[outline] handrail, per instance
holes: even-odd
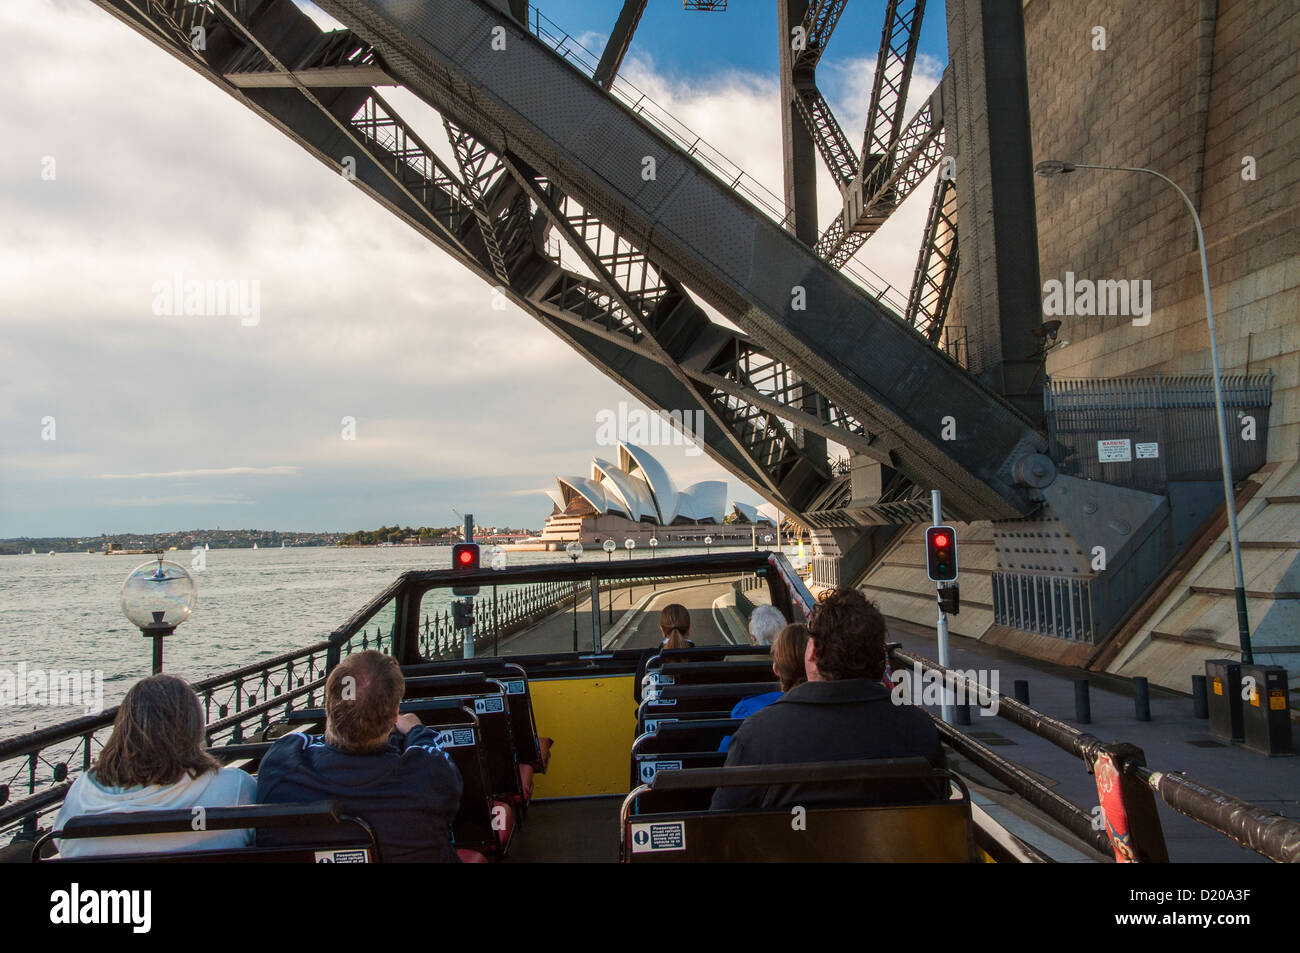
[[[1172,809],[1225,836],[1244,847],[1279,863],[1300,862],[1300,821],[1286,817],[1194,781],[1181,773],[1167,773],[1151,770],[1142,761],[1125,753],[1126,745],[1105,745],[1100,739],[1004,695],[930,659],[892,647],[891,660],[942,674],[945,688],[959,686],[981,702],[996,702],[996,714],[1018,725],[1080,759],[1091,772],[1099,755],[1111,754],[1121,774],[1139,780]],[[938,720],[936,726],[951,744],[957,734],[967,742],[973,741]],[[1050,813],[1081,836],[1076,820]],[[1023,781],[1003,779],[1020,793]],[[983,758],[993,754],[980,746]],[[1102,830],[1103,840],[1109,844],[1109,837]],[[1089,835],[1084,840],[1097,840]]]

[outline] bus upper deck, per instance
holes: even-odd
[[[208,710],[207,748],[219,761],[253,775],[274,740],[291,731],[322,732],[326,674],[350,653],[372,646],[369,627],[382,621],[374,642],[400,664],[406,681],[401,709],[432,729],[464,781],[453,830],[458,854],[464,861],[866,861],[1039,862],[1052,860],[1055,845],[1097,861],[1167,859],[1155,798],[1276,861],[1300,858],[1300,824],[1176,776],[1150,770],[1133,746],[1110,745],[1002,695],[998,712],[1075,755],[1110,786],[1106,825],[973,737],[934,717],[951,764],[946,771],[914,758],[727,767],[719,742],[740,727],[732,713],[739,700],[774,688],[767,646],[752,646],[721,620],[709,598],[695,608],[697,647],[663,651],[636,628],[635,586],[652,586],[641,609],[693,585],[707,598],[717,590],[750,591],[794,622],[808,619],[816,600],[779,553],[736,553],[490,570],[406,572],[321,643],[193,685]],[[339,800],[292,805],[257,805],[211,809],[206,820],[212,830],[301,828],[304,846],[162,852],[143,850],[102,859],[156,862],[243,861],[381,862],[384,849],[366,818]],[[92,739],[111,728],[113,711],[0,742],[0,766],[25,766],[29,781],[26,795],[0,803],[0,829],[16,832],[7,858],[58,863],[51,819],[69,785],[73,759],[90,768]],[[430,640],[420,621],[424,594],[446,587],[500,592],[538,583],[572,585],[573,597],[552,607],[534,628],[506,639],[487,620],[486,597],[455,640]],[[795,783],[852,785],[866,797],[773,810],[710,811],[710,797],[719,788]],[[190,830],[190,811],[161,811],[74,818],[57,833],[60,838],[133,837]],[[1034,836],[1000,822],[979,789],[990,774],[1014,792]],[[577,633],[578,650],[523,654],[547,619]],[[963,676],[890,646],[893,667],[924,666],[955,686]],[[938,793],[922,799],[870,795],[923,781]],[[609,629],[614,591],[627,592],[619,628]]]

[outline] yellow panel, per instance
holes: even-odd
[[[573,678],[529,679],[529,686],[539,736],[551,737],[554,741],[548,773],[536,776],[534,797],[538,799],[616,794],[628,792],[630,754],[636,728],[636,703],[633,696],[634,675]]]

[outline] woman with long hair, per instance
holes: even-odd
[[[680,604],[674,603],[666,606],[661,610],[659,623],[663,637],[661,649],[674,649],[693,648],[695,643],[688,638],[691,626],[691,618],[688,610]]]
[[[804,657],[810,632],[804,624],[797,623],[786,626],[778,633],[771,646],[772,669],[780,684],[780,691],[764,693],[745,697],[732,709],[731,717],[743,719],[777,701],[788,691],[807,680],[804,664]],[[718,750],[724,752],[728,750],[732,735],[728,735],[722,739]]]
[[[256,781],[245,772],[221,766],[205,749],[205,716],[196,693],[182,678],[161,674],[142,679],[129,690],[116,712],[113,733],[93,767],[72,783],[53,827],[58,831],[70,817],[113,813],[232,806],[255,803]],[[114,854],[236,848],[253,844],[253,830],[229,830],[55,840],[61,857],[82,857]]]

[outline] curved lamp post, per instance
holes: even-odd
[[[161,554],[156,561],[140,565],[130,573],[122,585],[120,597],[122,610],[127,619],[141,630],[142,635],[153,640],[152,661],[152,674],[162,673],[163,639],[191,616],[197,597],[197,586],[188,571],[178,564],[165,561]]]
[[[1218,355],[1209,276],[1202,225],[1195,207],[1185,192],[1170,178],[1152,169],[1133,167],[1094,165],[1053,160],[1046,160],[1035,165],[1035,173],[1043,177],[1066,174],[1081,169],[1140,173],[1156,177],[1173,188],[1184,202],[1194,221],[1201,267],[1212,362],[1214,391],[1224,496],[1235,575],[1235,590],[1239,641],[1243,664],[1253,664],[1253,659],[1244,584],[1244,578],[1231,473],[1230,457],[1223,404],[1220,365]]]

